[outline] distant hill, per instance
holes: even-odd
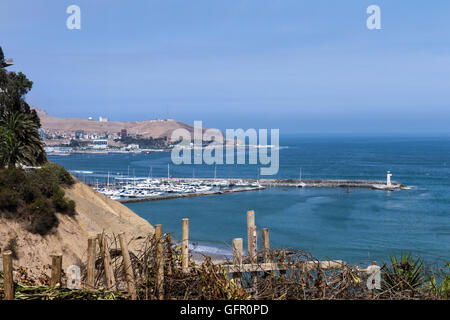
[[[179,121],[171,120],[153,120],[134,122],[124,122],[114,121],[102,122],[94,120],[75,118],[57,118],[49,115],[43,110],[36,108],[34,108],[41,120],[41,124],[44,129],[52,131],[57,131],[69,133],[73,133],[77,130],[82,130],[87,133],[102,133],[115,134],[121,131],[122,129],[126,129],[129,134],[138,134],[145,138],[151,137],[156,138],[161,138],[166,137],[170,138],[173,131],[179,128],[184,128],[193,134],[194,127]]]

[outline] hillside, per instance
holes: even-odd
[[[57,118],[49,115],[43,110],[36,108],[34,108],[41,120],[42,129],[43,128],[50,131],[55,131],[73,133],[77,130],[82,130],[88,133],[102,133],[115,134],[119,132],[123,129],[126,129],[129,134],[139,134],[146,138],[148,137],[161,138],[166,136],[170,138],[173,131],[179,128],[183,128],[193,133],[193,127],[185,123],[173,120],[153,120],[134,122],[123,122],[115,121],[101,122],[94,120],[75,118]]]
[[[15,267],[22,266],[32,269],[51,263],[50,253],[58,252],[63,254],[63,268],[65,269],[70,265],[86,261],[87,241],[89,236],[93,236],[104,231],[108,234],[126,232],[126,237],[130,242],[130,250],[136,249],[139,245],[139,241],[154,232],[154,228],[145,220],[123,205],[104,196],[81,182],[77,181],[72,187],[65,189],[66,196],[75,201],[77,215],[73,217],[57,214],[59,225],[55,230],[46,236],[42,236],[26,231],[23,225],[16,221],[7,219],[0,219],[0,245],[3,250],[10,239],[17,238],[18,259],[14,261]]]

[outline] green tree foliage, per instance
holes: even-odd
[[[35,110],[32,110],[25,100],[25,95],[31,90],[33,83],[22,73],[9,72],[3,67],[4,55],[0,46],[0,167],[10,167],[18,164],[31,165],[35,165],[44,163],[46,159],[44,149],[38,133],[40,126],[40,120]]]
[[[4,113],[0,115],[0,167],[13,167],[18,164],[29,165],[35,165],[43,163],[45,160],[45,154],[42,143],[39,136],[37,123],[34,121],[32,116],[24,113],[14,112],[10,113]]]
[[[123,144],[138,144],[141,149],[147,149],[164,147],[166,145],[167,137],[161,138],[151,138],[153,137],[146,138],[138,137],[134,138],[129,136],[125,137],[120,140]]]
[[[26,102],[24,96],[31,90],[33,83],[21,72],[17,73],[13,72],[8,72],[1,63],[0,68],[0,114],[12,112],[19,112],[31,115],[32,119],[36,122],[37,126],[40,127],[40,121],[35,110],[31,110],[30,106]],[[4,58],[3,52],[0,46],[0,61],[3,62]]]

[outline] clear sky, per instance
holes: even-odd
[[[203,120],[205,126],[219,128],[280,128],[281,133],[419,133],[450,133],[450,0],[419,1],[336,0],[128,0],[48,0],[44,1],[0,0],[0,43],[7,57],[14,58],[16,65],[10,69],[26,73],[35,84],[27,99],[30,103],[60,117],[108,117],[112,120],[138,120],[169,117],[192,124],[194,120]],[[366,9],[372,3],[381,7],[382,30],[368,30],[366,26]],[[73,3],[81,7],[81,30],[67,30],[66,25],[66,8]]]

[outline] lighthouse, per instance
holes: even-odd
[[[386,180],[387,182],[387,186],[390,187],[391,185],[391,179],[392,175],[390,171],[387,171],[387,176]]]

